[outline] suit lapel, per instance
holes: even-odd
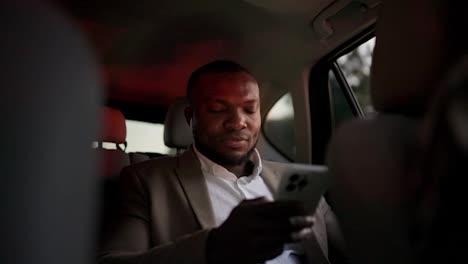
[[[215,226],[214,214],[209,197],[208,191],[203,174],[201,170],[201,166],[199,161],[192,149],[190,148],[179,157],[178,164],[176,170],[176,174],[183,188],[194,213],[202,228],[210,228]]]
[[[281,177],[277,173],[274,168],[271,164],[271,162],[265,161],[262,160],[262,169],[261,174],[260,172],[262,178],[272,194],[274,194],[278,188],[279,186]]]

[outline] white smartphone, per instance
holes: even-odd
[[[274,196],[276,201],[287,200],[297,200],[303,202],[308,212],[314,212],[321,198],[330,186],[331,180],[328,174],[328,169],[326,166],[305,164],[287,163],[277,169],[277,171],[281,177],[279,186]]]

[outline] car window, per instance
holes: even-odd
[[[331,107],[332,111],[331,114],[332,118],[333,126],[336,127],[343,122],[354,117],[354,114],[352,110],[352,106],[347,99],[344,93],[344,89],[340,85],[332,69],[331,71],[330,69],[328,79],[329,77],[329,90],[331,101]]]
[[[294,161],[296,157],[296,146],[295,133],[294,114],[293,101],[290,93],[286,93],[276,102],[266,115],[263,128],[264,134],[268,141],[287,158]]]
[[[148,152],[166,154],[175,154],[175,150],[166,146],[165,146],[163,137],[164,125],[160,124],[151,123],[132,120],[126,120],[127,132],[127,147],[126,152]]]
[[[375,112],[371,104],[369,88],[370,78],[370,70],[375,43],[375,36],[369,40],[363,43],[350,52],[338,58],[337,62],[345,77],[348,84],[352,89],[364,114],[374,113]]]

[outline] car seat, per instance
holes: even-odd
[[[0,206],[2,213],[0,220],[0,263],[25,264],[29,263],[68,264],[92,263],[94,256],[95,216],[97,189],[96,158],[89,145],[96,136],[98,126],[97,117],[98,103],[101,99],[101,88],[97,61],[88,44],[73,23],[59,12],[42,1],[0,1],[0,32],[2,39],[0,46],[0,59],[2,63],[0,74],[0,90],[2,121],[0,136],[3,142],[0,162],[2,170],[2,183],[0,189]]]
[[[126,127],[125,118],[119,110],[108,107],[101,107],[101,133],[97,141],[97,147],[94,149],[98,157],[100,175],[99,179],[100,185],[99,226],[99,238],[102,238],[106,232],[110,232],[112,220],[116,211],[119,201],[119,193],[118,180],[121,170],[130,164],[130,156],[125,152],[126,142]],[[111,144],[110,148],[104,146]]]
[[[416,193],[420,186],[421,176],[418,172],[422,154],[420,132],[422,121],[439,87],[438,83],[444,74],[447,60],[443,49],[446,45],[445,32],[440,15],[435,3],[431,1],[407,1],[398,0],[385,2],[376,27],[376,43],[371,74],[371,93],[373,106],[380,112],[376,117],[366,120],[352,120],[339,127],[332,137],[328,152],[328,165],[335,182],[330,192],[331,201],[343,231],[352,263],[415,263],[417,258],[414,246],[414,213],[418,207]]]
[[[178,97],[170,107],[166,115],[164,130],[164,142],[167,147],[176,148],[178,153],[180,153],[187,149],[193,142],[193,138],[191,129],[188,124],[185,118],[184,111],[188,104],[188,100],[184,97]]]

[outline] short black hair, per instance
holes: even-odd
[[[234,73],[243,72],[248,74],[252,76],[252,74],[245,68],[239,64],[233,61],[227,60],[218,60],[211,62],[200,67],[193,72],[190,77],[187,84],[186,96],[190,103],[192,103],[193,90],[197,81],[202,74],[207,73]]]

